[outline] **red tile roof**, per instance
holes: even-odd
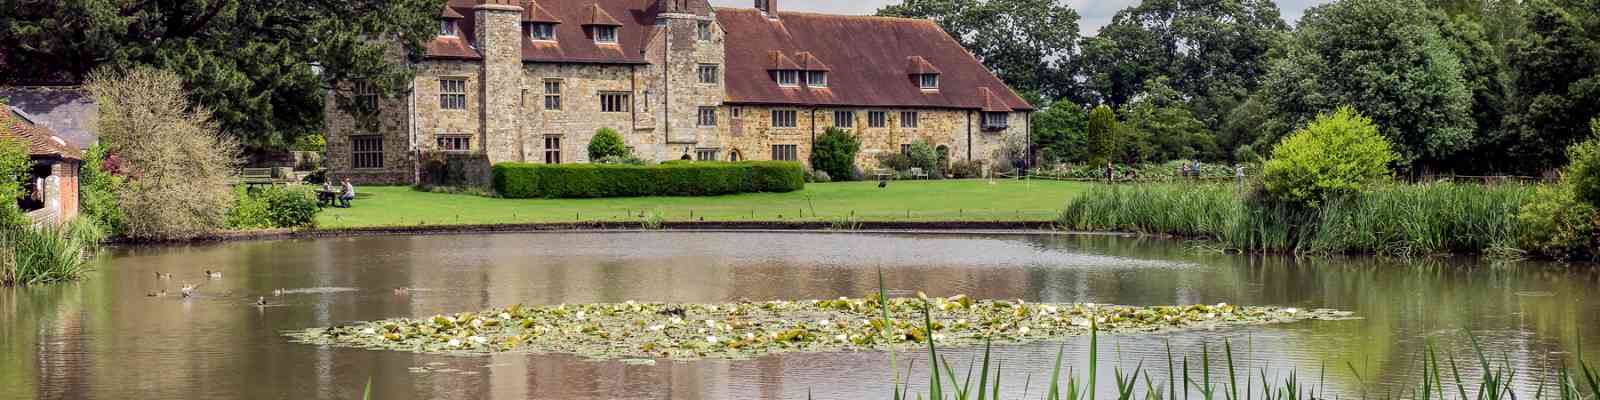
[[[643,51],[645,44],[655,32],[656,0],[537,0],[536,5],[543,15],[536,11],[532,13],[538,18],[546,18],[567,23],[556,24],[556,43],[534,42],[527,34],[522,35],[522,54],[524,61],[623,64],[646,64]],[[459,37],[437,37],[428,44],[426,55],[431,58],[456,59],[481,59],[481,54],[476,47],[475,16],[474,8],[480,0],[449,0],[446,7],[466,17],[457,21]],[[619,26],[618,45],[596,45],[586,24]],[[523,19],[528,19],[530,12],[528,3],[524,3]]]
[[[613,17],[598,5],[592,5],[584,14],[585,17],[583,26],[623,26],[623,24]]]
[[[831,69],[819,59],[809,52],[799,52],[796,57],[799,61],[800,69],[807,71],[830,71]]]
[[[460,19],[465,17],[463,15],[452,8],[447,6],[448,7],[444,7],[439,16],[439,18],[444,19]]]
[[[726,88],[729,103],[789,105],[908,107],[1030,110],[1035,109],[1014,92],[933,22],[925,20],[786,12],[779,12],[774,20],[753,9],[718,8],[716,12],[718,21],[726,33]],[[772,52],[794,55],[805,52],[831,67],[828,88],[780,88],[767,71],[773,64]],[[940,72],[940,88],[936,91],[921,91],[912,73]],[[907,62],[919,56],[924,62]]]
[[[801,68],[798,64],[781,52],[777,51],[770,51],[768,54],[767,70],[800,70]]]
[[[552,23],[558,24],[562,22],[560,18],[547,11],[536,2],[529,1],[524,4],[523,22]]]
[[[907,58],[908,64],[906,72],[909,74],[941,74],[941,71],[923,57],[919,56],[911,56]]]
[[[41,157],[57,156],[68,159],[81,160],[82,154],[75,144],[69,142],[48,129],[34,124],[6,105],[0,104],[0,139],[22,140],[28,145],[30,155]]]

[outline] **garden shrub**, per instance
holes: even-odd
[[[609,128],[600,128],[590,142],[588,146],[588,155],[590,160],[600,160],[609,157],[625,157],[633,155],[628,149],[622,137],[616,130]]]
[[[320,211],[315,196],[310,190],[274,186],[249,188],[240,187],[235,189],[236,204],[228,213],[228,227],[232,229],[296,228],[315,226],[315,215]]]
[[[1323,114],[1306,126],[1284,138],[1272,151],[1272,157],[1264,164],[1264,180],[1265,188],[1271,199],[1293,205],[1315,208],[1332,196],[1358,192],[1389,173],[1388,165],[1397,157],[1390,144],[1379,132],[1372,120],[1347,107],[1341,107],[1332,114]]]
[[[1600,248],[1600,236],[1596,229],[1600,220],[1600,216],[1595,207],[1578,200],[1571,185],[1563,184],[1552,186],[1543,186],[1538,189],[1533,199],[1522,207],[1515,217],[1522,226],[1522,235],[1519,242],[1519,248],[1552,258],[1566,260],[1593,259]]]
[[[109,236],[117,236],[122,234],[125,224],[124,217],[116,202],[116,192],[123,179],[115,174],[116,167],[114,158],[107,155],[105,144],[95,144],[84,153],[84,163],[80,170],[80,213],[86,218],[91,220]]]
[[[828,172],[821,170],[816,170],[811,172],[811,178],[807,181],[818,183],[827,183],[833,181],[832,177]]]
[[[705,196],[752,192],[788,192],[803,189],[805,181],[805,170],[798,162],[752,161],[733,163],[711,162],[669,162],[653,166],[586,164],[540,164],[500,163],[493,168],[494,187],[499,195],[508,198],[582,198],[660,196]]]
[[[982,163],[972,160],[962,160],[953,162],[950,169],[950,177],[954,179],[973,179],[982,177]]]
[[[879,167],[895,171],[905,171],[913,167],[913,163],[911,159],[908,155],[901,153],[880,153],[875,157],[878,163]]]
[[[1592,207],[1600,207],[1600,117],[1591,122],[1592,135],[1589,139],[1568,148],[1568,157],[1570,163],[1564,172],[1564,179],[1569,181],[1577,200],[1581,201]]]
[[[911,167],[920,168],[925,172],[931,175],[938,173],[938,154],[934,147],[924,140],[919,139],[913,141],[909,147],[909,158],[911,162]]]
[[[817,172],[824,172],[830,177],[835,177],[839,180],[847,180],[851,178],[856,156],[861,148],[861,142],[859,138],[844,130],[834,127],[829,127],[815,142],[810,158],[811,165]]]
[[[27,146],[21,139],[0,138],[0,199],[20,199],[25,195],[24,186],[28,179],[28,174],[32,165]],[[0,229],[6,229],[25,226],[31,222],[19,206],[16,200],[0,202]]]
[[[1091,164],[1102,165],[1109,161],[1119,153],[1118,149],[1117,134],[1120,130],[1113,110],[1104,104],[1092,109],[1088,116],[1086,137],[1089,151],[1089,159]]]

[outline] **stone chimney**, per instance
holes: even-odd
[[[516,136],[518,132],[519,105],[521,94],[522,63],[521,46],[523,35],[521,22],[523,11],[522,0],[477,0],[474,10],[474,28],[477,48],[483,57],[481,66],[482,70],[479,98],[483,105],[480,117],[482,135],[478,140],[491,163],[516,160]]]

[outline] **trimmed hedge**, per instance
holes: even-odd
[[[798,162],[750,161],[734,163],[714,162],[670,162],[652,166],[589,164],[542,164],[500,163],[493,167],[493,185],[499,195],[506,198],[584,198],[662,196],[706,196],[754,192],[788,192],[804,189],[804,169]]]

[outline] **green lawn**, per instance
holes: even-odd
[[[809,220],[834,221],[854,215],[857,221],[1050,220],[1057,216],[1068,199],[1084,191],[1090,184],[1046,181],[1023,181],[946,180],[942,181],[895,181],[883,190],[874,182],[855,182],[808,184],[805,190],[791,193],[766,193],[705,197],[652,197],[596,199],[502,199],[468,195],[417,192],[408,187],[358,187],[361,194],[350,209],[328,208],[318,216],[319,226],[326,228],[388,226],[484,224],[590,221],[638,221],[641,214],[655,213],[668,221],[703,220],[713,221],[744,220]]]

